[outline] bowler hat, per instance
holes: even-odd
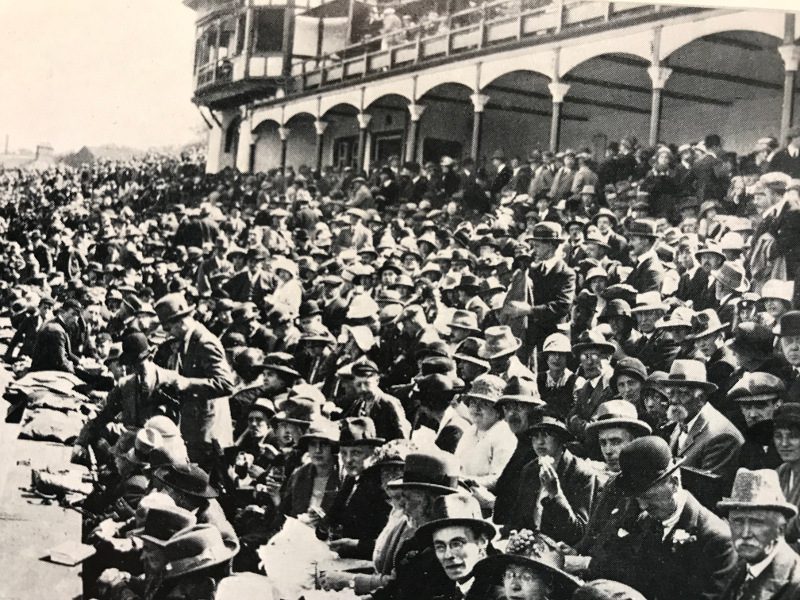
[[[127,366],[143,360],[149,356],[152,350],[146,336],[139,332],[131,332],[124,337],[122,341],[122,352],[118,359],[119,363]]]
[[[476,535],[485,535],[490,542],[497,534],[497,530],[493,524],[482,518],[481,508],[477,500],[471,494],[460,492],[453,494],[449,494],[437,497],[433,502],[432,513],[432,519],[416,531],[415,538],[426,545],[430,545],[432,535],[437,531],[443,528],[453,526],[465,526],[471,528]]]
[[[728,344],[731,349],[737,354],[744,356],[753,360],[766,360],[773,355],[774,341],[773,331],[768,327],[759,323],[751,322],[744,322],[737,325],[733,333],[733,338]]]
[[[183,294],[179,293],[171,293],[164,296],[156,303],[154,308],[162,325],[168,326],[176,320],[190,315],[194,311],[194,307],[189,306]]]
[[[190,463],[186,464],[175,464],[166,466],[155,471],[153,475],[155,479],[170,487],[189,495],[202,498],[214,498],[218,495],[216,490],[209,485],[209,476],[205,471],[195,464]]]
[[[543,407],[547,405],[541,398],[539,391],[537,382],[533,380],[517,376],[513,376],[505,386],[500,397],[496,402],[500,405],[506,402],[517,402],[539,407]]]
[[[725,287],[731,290],[742,293],[749,289],[749,283],[747,280],[745,271],[743,266],[737,262],[724,262],[719,269],[711,271],[710,276]]]
[[[665,440],[656,436],[649,435],[634,440],[622,447],[619,457],[621,471],[615,480],[617,486],[626,496],[636,496],[645,492],[655,484],[667,477],[678,469],[683,459],[673,461],[673,459],[669,446]]]
[[[212,525],[197,525],[196,527],[169,540],[165,550],[166,563],[164,569],[164,579],[172,579],[229,561],[238,551],[226,546],[218,528]]]
[[[778,335],[781,337],[800,336],[800,311],[795,310],[784,313],[780,318],[778,328]]]
[[[764,372],[745,372],[741,377],[728,392],[727,396],[729,400],[743,402],[759,402],[771,400],[777,400],[781,398],[785,392],[786,387],[783,381],[778,377],[772,374]]]
[[[434,491],[440,494],[451,494],[459,491],[458,482],[461,467],[459,462],[452,454],[437,449],[424,452],[409,453],[406,457],[402,478],[389,482],[386,487],[397,489],[418,489]]]
[[[496,326],[485,329],[484,336],[487,344],[480,350],[478,356],[483,359],[490,360],[513,354],[521,347],[521,341],[513,335],[512,330],[507,326]]]
[[[772,469],[751,470],[744,468],[739,468],[736,474],[731,495],[717,503],[717,508],[724,514],[731,510],[738,510],[757,509],[777,511],[785,515],[788,519],[798,515],[796,506],[787,501],[782,490],[777,472]]]
[[[386,439],[377,437],[374,422],[370,417],[351,417],[340,420],[339,446],[379,446],[385,443]]]
[[[704,390],[708,393],[712,393],[717,390],[717,386],[713,383],[708,382],[705,363],[697,360],[685,359],[678,359],[673,361],[668,375],[663,384],[665,388],[676,387],[690,387]]]
[[[131,530],[129,535],[159,546],[166,546],[170,539],[191,529],[198,523],[195,514],[178,506],[151,507],[147,513],[143,527]]]
[[[638,412],[635,405],[625,400],[619,399],[615,399],[601,403],[597,409],[591,420],[586,426],[587,435],[591,432],[596,432],[603,428],[616,427],[622,426],[631,429],[637,436],[648,435],[652,433],[652,429],[650,425],[638,418]]]

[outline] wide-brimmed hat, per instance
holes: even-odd
[[[481,278],[469,273],[467,273],[462,275],[458,283],[454,289],[457,290],[463,290],[469,293],[477,294],[480,291],[481,287],[482,278]]]
[[[774,336],[771,328],[763,324],[752,322],[744,322],[737,325],[733,333],[733,339],[728,342],[729,348],[737,354],[744,356],[753,360],[766,360],[773,355],[774,345]]]
[[[625,400],[619,399],[615,399],[601,403],[597,409],[591,420],[586,426],[587,435],[591,432],[595,433],[602,429],[612,427],[625,427],[630,429],[635,435],[640,436],[652,434],[652,429],[650,425],[639,419],[637,410],[635,405]]]
[[[188,464],[175,464],[166,466],[155,471],[153,475],[155,479],[177,490],[189,495],[202,498],[214,498],[218,496],[217,491],[209,485],[209,475],[196,464],[190,463]]]
[[[471,399],[484,400],[492,403],[496,403],[502,395],[506,384],[504,380],[496,375],[488,374],[483,374],[474,379],[468,391],[464,394],[463,398],[465,401]]]
[[[189,315],[193,313],[194,307],[190,306],[182,293],[170,293],[158,300],[154,308],[162,325],[167,326],[176,320]]]
[[[118,358],[119,364],[127,366],[141,361],[148,357],[151,353],[152,349],[146,336],[140,332],[131,332],[124,337],[122,341],[122,352]]]
[[[485,340],[474,337],[468,337],[461,342],[457,347],[453,355],[453,360],[468,362],[480,366],[487,372],[490,370],[490,365],[487,360],[480,358],[480,354],[486,346]]]
[[[786,387],[783,381],[778,377],[772,374],[764,372],[745,372],[741,377],[728,392],[727,396],[729,400],[740,402],[760,402],[772,400],[779,400],[785,393]]]
[[[549,353],[572,354],[572,346],[569,337],[562,333],[554,333],[547,336],[543,342],[542,353]]]
[[[514,336],[509,326],[496,326],[485,329],[484,336],[487,344],[479,351],[479,357],[488,360],[490,360],[513,354],[522,346],[521,340]]]
[[[479,503],[473,496],[467,493],[460,492],[437,497],[433,503],[432,520],[419,528],[415,534],[415,538],[425,545],[430,545],[432,536],[437,531],[443,528],[453,526],[465,526],[470,528],[478,535],[485,535],[490,541],[498,534],[495,526],[490,522],[483,519]]]
[[[721,322],[717,313],[714,309],[705,309],[695,314],[691,320],[691,329],[690,333],[686,338],[690,340],[696,340],[723,330],[729,325]]]
[[[772,299],[776,299],[791,304],[793,300],[795,283],[792,281],[776,280],[778,279],[771,279],[764,284],[761,290],[761,300]]]
[[[796,310],[794,311],[789,311],[783,314],[779,319],[777,335],[781,337],[800,336],[800,311]]]
[[[458,482],[461,467],[459,461],[451,454],[437,449],[426,452],[409,453],[406,457],[402,478],[388,483],[387,487],[395,489],[420,489],[433,491],[442,494],[451,494],[459,491]]]
[[[576,342],[572,346],[572,352],[577,355],[586,350],[595,350],[610,355],[614,353],[616,348],[612,343],[608,342],[603,334],[598,331],[594,330],[587,330],[581,333]]]
[[[380,446],[387,441],[383,438],[377,437],[374,421],[368,417],[349,417],[340,421],[339,446]]]
[[[311,400],[299,398],[291,398],[282,402],[279,407],[279,410],[272,419],[273,423],[285,422],[308,427],[318,413],[316,404]]]
[[[672,312],[661,317],[653,326],[657,329],[677,329],[682,328],[691,331],[692,327],[692,319],[696,313],[690,308],[682,306],[677,306]]]
[[[479,327],[476,313],[472,311],[459,309],[454,311],[450,321],[447,327],[469,331],[477,335],[481,335],[482,331]]]
[[[659,233],[657,231],[657,223],[655,220],[647,219],[635,219],[630,222],[627,227],[627,232],[629,236],[637,236],[650,238],[654,239],[660,237]]]
[[[708,393],[712,393],[717,390],[717,385],[707,381],[706,365],[702,361],[687,359],[678,359],[673,361],[667,377],[663,382],[664,388],[679,387],[688,387],[702,389]]]
[[[710,276],[727,288],[740,293],[744,293],[749,289],[749,285],[744,268],[740,263],[727,261],[718,269],[711,271]]]
[[[547,431],[555,434],[563,440],[571,439],[572,435],[564,421],[557,417],[550,414],[543,413],[536,416],[536,417],[529,425],[529,431]]]
[[[297,447],[302,453],[307,450],[309,442],[313,440],[326,442],[335,448],[338,447],[340,436],[340,430],[338,426],[330,420],[317,416],[310,424],[305,433],[300,437]]]
[[[149,464],[150,460],[150,453],[164,445],[163,439],[158,431],[146,427],[139,430],[136,434],[133,446],[124,455],[127,460],[133,464],[141,466]]]
[[[197,525],[197,519],[194,513],[177,506],[159,506],[150,508],[147,512],[143,527],[131,530],[129,535],[159,546],[165,546],[171,538],[186,532]]]
[[[581,584],[580,580],[564,571],[564,557],[555,541],[541,533],[523,530],[511,534],[506,547],[506,553],[487,557],[481,560],[474,566],[473,573],[476,579],[492,581],[502,586],[502,578],[507,566],[517,565],[529,568],[541,575],[553,590],[555,598],[571,598],[573,593]]]
[[[617,486],[626,496],[634,496],[642,494],[655,484],[667,477],[679,468],[684,459],[673,460],[669,446],[665,440],[656,436],[648,435],[632,441],[622,447],[619,457],[621,471],[615,480]]]
[[[533,380],[517,376],[513,376],[508,382],[504,388],[500,397],[497,401],[498,405],[508,402],[515,402],[543,408],[546,404],[541,398],[537,382]]]
[[[166,563],[164,569],[164,579],[171,579],[217,565],[228,561],[237,553],[236,549],[226,546],[219,530],[215,525],[196,525],[196,527],[171,539],[165,548]]]
[[[757,509],[778,511],[788,518],[796,516],[798,511],[795,505],[787,501],[781,487],[778,474],[775,470],[771,469],[750,470],[745,468],[739,468],[736,474],[731,495],[717,503],[717,509],[724,514],[733,509],[738,510]]]

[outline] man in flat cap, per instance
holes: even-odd
[[[351,403],[343,412],[343,417],[370,417],[374,423],[377,436],[387,441],[406,438],[410,428],[400,401],[396,398],[382,391],[379,387],[379,369],[373,362],[367,359],[362,359],[353,364],[352,371],[356,396]]]

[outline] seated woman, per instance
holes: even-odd
[[[454,454],[462,465],[462,477],[466,480],[472,480],[492,491],[501,473],[516,449],[517,440],[509,428],[497,403],[505,387],[505,382],[499,377],[492,375],[482,375],[475,379],[468,393],[463,398],[469,408],[472,426],[464,432]]]
[[[309,461],[296,469],[289,478],[282,492],[280,510],[284,515],[294,517],[312,526],[316,526],[330,509],[338,491],[340,483],[338,457],[339,428],[333,423],[320,417],[310,425],[307,431],[299,440],[298,450],[307,454]]]
[[[517,600],[570,600],[581,582],[563,570],[563,558],[559,552],[555,541],[541,534],[527,529],[523,529],[509,538],[506,553],[485,558],[478,562],[474,567],[475,587],[482,588],[481,583],[489,579],[495,586],[502,586],[502,597]]]

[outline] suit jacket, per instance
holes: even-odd
[[[781,540],[772,561],[761,574],[749,583],[744,584],[747,573],[747,566],[745,561],[739,560],[727,587],[721,596],[719,600],[787,600],[800,597],[800,558],[785,541]],[[745,591],[740,592],[745,584]]]
[[[725,171],[723,161],[719,158],[711,154],[707,154],[694,163],[693,169],[696,179],[698,201],[702,202],[711,199],[721,199],[725,197],[729,186],[729,177]]]
[[[663,265],[656,255],[654,254],[648,254],[644,260],[637,263],[633,270],[629,275],[625,282],[637,289],[638,293],[644,293],[650,291],[659,291],[664,278],[665,270]]]
[[[558,260],[552,268],[548,270],[543,263],[538,263],[530,267],[528,272],[533,290],[533,310],[528,319],[527,340],[530,348],[540,347],[546,337],[557,331],[557,326],[568,321],[572,304],[575,297],[576,285],[576,278],[575,271],[568,266],[563,260]]]
[[[354,477],[345,477],[327,515],[327,524],[341,527],[340,533],[342,537],[359,540],[355,552],[342,557],[351,558],[371,559],[376,539],[387,523],[391,506],[381,486],[381,476],[380,467],[374,466],[365,470],[356,481]]]
[[[470,426],[469,422],[454,411],[451,417],[448,421],[441,429],[434,442],[437,447],[446,452],[454,453],[456,448],[464,433]]]
[[[296,517],[308,511],[313,491],[313,482],[316,475],[316,467],[311,463],[306,463],[293,471],[282,491],[280,508],[282,513],[288,516]],[[321,505],[321,509],[327,513],[332,507],[337,495],[340,483],[338,462],[334,461],[330,469],[325,491]]]
[[[271,292],[269,282],[265,274],[261,273],[256,279],[254,283],[248,270],[243,270],[235,275],[223,284],[222,288],[228,295],[230,299],[236,302],[247,302],[251,301],[260,305],[264,296]]]
[[[211,333],[201,323],[196,323],[190,333],[185,351],[183,345],[186,340],[181,340],[173,348],[171,356],[167,357],[168,364],[163,366],[172,366],[181,375],[189,379],[188,388],[179,395],[181,432],[192,457],[192,446],[196,444],[211,443],[214,439],[224,448],[233,445],[232,433],[233,429],[228,397],[234,387],[234,377],[219,339]]]
[[[571,195],[572,185],[575,175],[575,171],[562,166],[555,174],[553,179],[553,183],[550,189],[552,199],[555,203],[559,200],[568,198]]]
[[[593,388],[590,381],[586,381],[583,386],[576,391],[574,404],[567,417],[567,425],[572,433],[581,441],[584,436],[584,431],[587,424],[601,404],[606,401],[614,398],[615,394],[610,385],[610,380],[611,372],[603,374],[597,385]]]
[[[693,467],[704,470],[722,477],[724,481],[732,482],[739,463],[739,453],[744,441],[742,434],[730,421],[711,405],[707,404],[698,415],[694,423],[688,432],[688,436],[682,448],[673,448],[673,454],[678,458],[685,458],[684,466]],[[672,424],[664,428],[665,439],[669,442],[676,425]]]
[[[693,309],[697,311],[711,307],[706,305],[706,300],[705,296],[709,287],[708,272],[699,266],[694,273],[690,276],[689,272],[683,273],[680,278],[677,291],[675,295],[677,298],[685,302],[691,300]]]
[[[401,439],[405,438],[404,429],[408,429],[405,415],[400,400],[379,390],[375,395],[371,408],[367,411],[362,401],[353,402],[342,414],[342,418],[361,416],[371,417],[374,422],[377,436],[389,441],[395,439]]]
[[[800,153],[797,157],[792,158],[788,151],[788,149],[784,148],[774,154],[769,165],[769,171],[777,171],[785,173],[789,175],[793,178],[800,178]]]
[[[490,191],[493,198],[496,198],[507,185],[508,185],[512,178],[512,170],[510,166],[506,164],[495,174],[490,187]]]
[[[528,194],[528,189],[531,183],[533,174],[529,165],[522,165],[518,170],[516,174],[513,175],[509,184],[509,187],[514,190],[516,194]]]
[[[555,169],[542,165],[537,169],[529,186],[528,193],[531,197],[535,199],[537,195],[543,192],[549,192],[553,184],[555,173]]]
[[[556,470],[563,495],[555,498],[544,498],[541,503],[541,532],[557,540],[572,544],[577,543],[583,535],[595,497],[599,489],[599,483],[596,473],[582,460],[565,450],[560,461],[556,466]],[[540,492],[539,461],[536,459],[527,464],[521,472],[517,498],[506,526],[508,530],[527,528],[537,530],[534,515]]]
[[[31,358],[31,364],[30,371],[43,371],[50,370],[74,373],[76,358],[73,353],[69,334],[64,324],[58,317],[44,324],[37,334],[36,341]]]
[[[647,337],[643,335],[640,337],[632,352],[628,354],[641,360],[647,367],[651,371],[656,370],[669,371],[671,363],[677,356],[681,346],[663,335],[663,330],[656,330],[651,336]]]
[[[522,471],[527,464],[536,459],[536,455],[532,448],[530,431],[517,435],[518,442],[514,452],[498,478],[494,491],[496,496],[492,521],[500,526],[506,524],[510,518],[519,492],[519,488]]]
[[[650,600],[700,599],[715,600],[726,586],[736,564],[736,556],[727,524],[698,502],[689,492],[685,490],[686,500],[677,524],[664,540],[662,524],[645,515],[634,515],[618,529],[616,535],[607,536],[596,550],[589,567],[588,580],[605,578],[621,582],[634,588]],[[679,530],[686,535],[683,543],[676,540],[676,534]]]

